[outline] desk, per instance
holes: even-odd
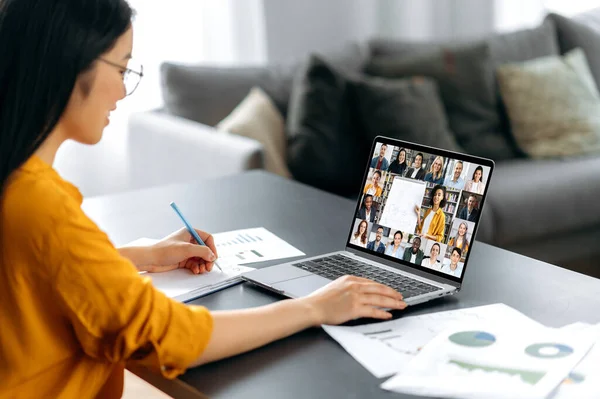
[[[84,209],[109,235],[118,246],[140,237],[158,238],[180,228],[180,221],[169,207],[169,201],[175,201],[194,226],[213,232],[263,226],[301,250],[309,256],[344,248],[355,205],[352,201],[262,172],[250,172],[244,174],[189,184],[168,186],[90,199],[84,202]],[[378,386],[382,381],[375,378],[356,362],[322,330],[314,328],[246,354],[187,371],[178,381],[177,392],[181,392],[181,381],[210,397],[237,398],[371,398],[401,397],[381,390]],[[556,327],[577,321],[600,323],[600,280],[595,279],[477,242],[473,247],[463,289],[458,295],[409,308],[402,314],[411,315],[502,302],[547,325]],[[281,298],[246,283],[192,302],[215,310],[254,307],[274,302]],[[152,383],[159,386],[167,383],[159,377],[143,375]],[[277,263],[267,262],[259,267]]]

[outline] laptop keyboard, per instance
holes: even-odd
[[[387,285],[393,288],[401,293],[405,299],[440,290],[441,288],[398,274],[386,270],[342,255],[333,255],[331,256],[314,259],[293,264],[295,266],[323,277],[333,280],[345,275],[352,275],[370,279],[379,283]]]

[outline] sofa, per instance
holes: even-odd
[[[600,154],[542,159],[533,159],[525,155],[513,139],[509,122],[495,82],[490,81],[495,96],[482,99],[496,108],[491,116],[495,125],[487,130],[454,132],[458,143],[465,152],[494,159],[496,166],[477,236],[477,240],[589,275],[600,277],[600,268],[595,265],[600,252],[600,210],[596,210],[596,199],[600,197]],[[264,147],[258,141],[237,135],[220,132],[213,127],[228,116],[253,87],[260,87],[269,95],[289,127],[290,107],[299,73],[306,66],[306,54],[293,63],[255,67],[217,67],[164,63],[161,68],[162,87],[165,107],[132,115],[129,122],[128,145],[145,149],[144,159],[132,159],[130,168],[137,168],[153,178],[136,182],[139,187],[192,180],[200,176],[220,176],[264,167]],[[485,43],[489,53],[488,61],[493,69],[503,63],[524,61],[552,54],[563,54],[575,47],[582,47],[586,54],[594,77],[600,82],[600,10],[593,11],[570,19],[551,13],[540,26],[531,29],[483,38],[470,44]],[[321,56],[343,73],[350,75],[368,74],[380,60],[391,59],[419,58],[421,63],[413,63],[413,68],[421,68],[428,75],[427,54],[442,46],[458,44],[406,42],[382,38],[374,38],[365,43],[353,43]],[[291,169],[293,178],[307,184],[312,183],[294,171],[311,166],[295,159],[296,167]],[[359,186],[354,184],[355,193],[329,190],[351,198],[357,198]],[[446,100],[444,104],[450,122],[458,119]],[[290,135],[287,140],[291,149],[298,138]],[[363,140],[358,148],[369,148],[370,140]],[[464,62],[469,68],[476,67],[469,58]],[[477,92],[483,83],[474,88],[474,95],[482,94]],[[315,187],[328,189],[316,182]],[[417,76],[421,69],[411,71]]]

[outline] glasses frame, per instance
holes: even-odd
[[[132,73],[138,76],[139,78],[136,84],[132,90],[130,91],[132,92],[127,93],[127,88],[124,82],[125,82],[125,75],[123,75],[123,82],[125,86],[126,96],[129,96],[134,93],[138,86],[141,81],[142,77],[144,76],[143,71],[143,66],[144,65],[140,64],[140,70],[139,72],[135,70],[119,64],[105,59],[103,58],[99,58],[99,60],[107,64],[120,69],[124,69],[126,73]]]

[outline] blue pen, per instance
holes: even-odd
[[[204,242],[195,230],[191,226],[180,211],[177,206],[174,202],[171,202],[170,205],[174,210],[183,222],[185,226],[188,231],[194,238],[199,245],[206,246]],[[218,265],[216,261],[214,262],[213,262],[219,269],[222,273],[222,268]]]

